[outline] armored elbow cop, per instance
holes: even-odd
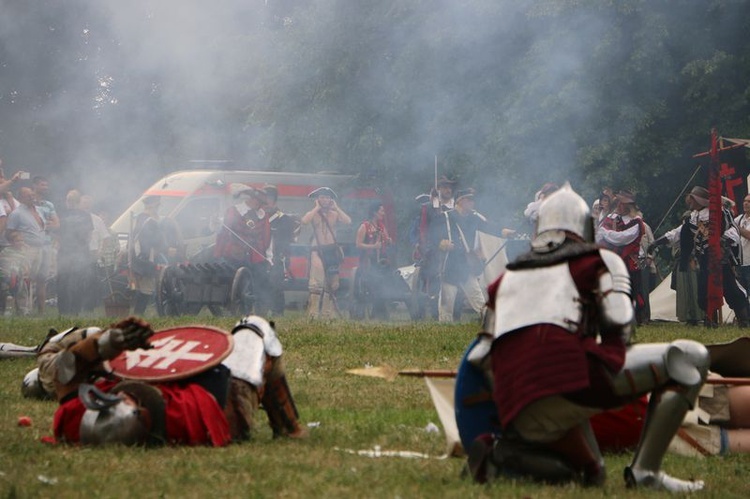
[[[602,273],[599,278],[599,292],[600,326],[602,333],[620,333],[623,339],[628,343],[632,334],[635,315],[631,294],[631,287],[629,275],[625,264],[619,256],[609,250],[600,250],[601,256],[607,268],[607,272]]]

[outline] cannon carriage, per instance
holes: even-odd
[[[162,316],[197,315],[205,306],[214,315],[242,315],[252,310],[254,302],[254,289],[251,274],[247,267],[237,267],[224,262],[205,262],[203,263],[182,263],[165,266],[160,270],[156,285],[155,297],[157,313]]]

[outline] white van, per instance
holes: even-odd
[[[210,253],[226,209],[237,201],[232,199],[229,186],[236,182],[259,188],[266,184],[275,184],[278,189],[278,206],[284,212],[301,216],[312,208],[313,202],[308,196],[311,191],[323,186],[330,187],[338,194],[340,207],[353,219],[349,227],[340,227],[337,233],[337,239],[344,249],[345,260],[341,267],[342,283],[352,277],[352,270],[357,264],[357,254],[354,241],[357,228],[366,215],[368,206],[375,200],[382,200],[387,206],[389,232],[395,241],[395,215],[392,208],[392,201],[383,197],[373,189],[356,186],[357,176],[331,173],[292,173],[257,171],[187,170],[172,173],[159,180],[143,192],[141,196],[112,223],[111,229],[117,234],[121,247],[125,247],[136,216],[143,211],[143,197],[156,195],[161,197],[160,216],[173,219],[180,229],[186,245],[187,260],[192,260],[202,254]],[[307,260],[312,234],[310,227],[303,227],[297,242],[292,248],[292,261],[290,267],[295,288],[307,289]]]

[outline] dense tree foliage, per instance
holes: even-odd
[[[716,126],[725,137],[749,137],[750,3],[739,0],[550,0],[542,1],[480,0],[292,0],[136,2],[51,1],[21,2],[2,0],[0,31],[0,155],[8,165],[21,165],[39,171],[67,171],[75,184],[90,166],[108,172],[149,166],[148,181],[193,159],[229,159],[242,168],[300,171],[333,170],[358,173],[407,200],[431,186],[435,156],[441,173],[458,176],[463,184],[476,186],[485,197],[483,209],[508,218],[520,211],[543,181],[569,179],[590,199],[603,184],[636,189],[647,217],[659,219],[696,168],[692,155],[707,148],[710,128]]]

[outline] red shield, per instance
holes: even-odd
[[[202,372],[217,365],[231,353],[234,344],[232,336],[228,332],[215,328],[204,326],[182,326],[157,331],[149,340],[154,348],[146,350],[123,351],[120,355],[105,363],[106,367],[116,375],[124,379],[154,382],[162,382],[183,379]]]

